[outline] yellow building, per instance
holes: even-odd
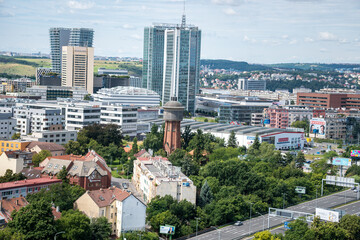
[[[17,150],[24,151],[25,149],[30,143],[29,141],[15,140],[0,140],[0,154],[6,151],[13,151]]]

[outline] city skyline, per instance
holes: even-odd
[[[305,62],[340,63],[355,63],[360,62],[360,56],[356,53],[360,46],[360,34],[357,30],[360,26],[360,2],[353,0],[348,0],[345,5],[341,0],[279,0],[273,1],[249,0],[187,0],[186,5],[187,22],[198,26],[202,31],[202,40],[201,59],[224,59],[244,61],[252,63]],[[181,23],[181,16],[183,12],[183,0],[162,0],[150,1],[140,0],[128,1],[124,0],[110,1],[71,0],[67,1],[18,1],[0,0],[0,26],[4,37],[0,39],[1,50],[24,52],[39,52],[50,53],[48,28],[55,27],[93,28],[96,34],[94,39],[95,55],[99,56],[142,57],[143,47],[143,28],[157,22],[172,23]]]

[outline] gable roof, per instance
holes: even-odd
[[[26,147],[29,149],[31,149],[37,146],[42,150],[57,151],[65,151],[65,148],[62,146],[58,144],[49,142],[45,142],[33,141]]]
[[[150,154],[144,149],[142,149],[142,150],[135,154],[134,153],[134,157],[137,157],[135,158],[145,155],[150,156]]]
[[[29,205],[28,204],[27,200],[23,197],[22,196],[20,197],[0,200],[1,205],[0,212],[0,217],[3,217],[7,223],[10,219],[11,221],[11,214],[14,210],[18,210],[17,211],[21,208],[27,205]]]
[[[110,187],[106,189],[94,190],[92,191],[88,191],[84,194],[88,194],[92,199],[100,208],[103,207],[109,206],[114,200],[122,201],[129,197],[131,194],[118,188],[114,187]]]
[[[42,168],[35,168],[32,167],[28,168],[24,168],[21,172],[27,179],[31,179],[40,178],[41,176],[41,174]]]

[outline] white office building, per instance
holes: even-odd
[[[103,102],[118,103],[125,105],[144,106],[160,106],[160,96],[154,91],[142,88],[132,87],[119,86],[109,89],[105,88],[101,89],[95,94],[93,94],[94,100],[95,101]]]
[[[65,110],[66,111],[65,116],[65,125],[67,130],[75,130],[77,131],[88,125],[97,124],[101,123],[100,122],[100,111],[101,109],[99,104],[86,102],[84,103],[71,103],[66,105]]]
[[[12,114],[10,113],[0,113],[0,139],[3,140],[8,140],[16,133],[15,129],[16,125],[16,119],[12,118]]]
[[[34,132],[30,135],[22,136],[21,139],[27,141],[50,142],[60,144],[65,144],[69,142],[70,140],[75,141],[77,140],[77,131],[60,130],[56,130],[54,131],[50,131]]]

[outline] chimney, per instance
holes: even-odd
[[[17,205],[19,205],[19,200],[17,198],[15,201],[16,206]]]
[[[2,200],[0,200],[0,212],[2,209]]]

